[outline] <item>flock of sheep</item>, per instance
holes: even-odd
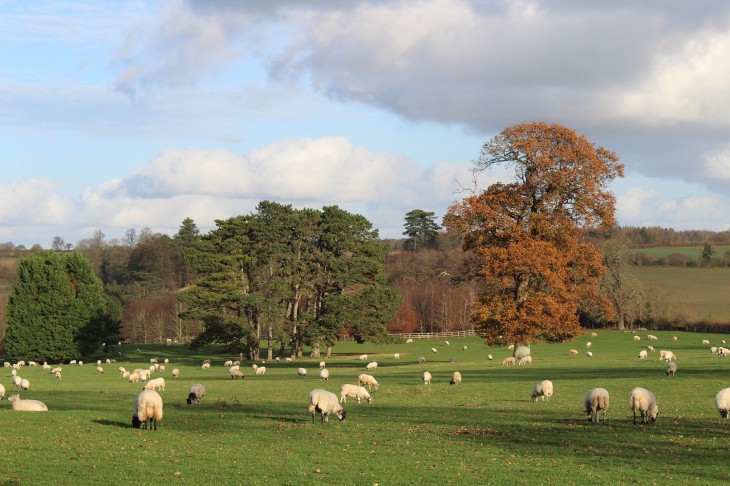
[[[120,375],[131,383],[144,382],[142,391],[135,400],[132,418],[132,427],[156,430],[158,421],[163,418],[163,400],[157,390],[164,391],[166,383],[163,377],[150,378],[153,372],[164,371],[169,360],[165,359],[162,365],[157,358],[152,358],[148,369],[139,368],[129,372],[122,367],[118,368]],[[309,395],[309,410],[313,421],[317,413],[321,414],[321,421],[325,424],[333,413],[341,422],[347,417],[341,403],[347,403],[347,398],[355,398],[359,404],[362,400],[372,403],[370,392],[380,386],[374,376],[363,373],[358,376],[357,384],[341,384],[339,398],[333,393],[322,388],[313,389]],[[637,415],[643,424],[655,421],[659,412],[656,397],[651,391],[637,386],[631,392],[628,404],[633,413],[633,421],[636,425]],[[601,411],[606,423],[610,399],[609,392],[604,388],[592,388],[585,393],[583,401],[589,422],[600,422]],[[17,393],[7,398],[14,411],[48,411],[48,407],[41,401],[22,399]],[[533,386],[531,397],[533,402],[541,398],[549,402],[554,392],[553,382],[544,379]],[[715,404],[722,418],[728,418],[730,411],[730,387],[719,391],[715,398]],[[12,369],[13,386],[25,391],[31,387],[29,381],[18,376],[18,372],[27,364],[23,361],[13,364],[7,362],[3,365]],[[517,352],[501,361],[503,366],[517,363],[521,365],[532,363],[532,357],[518,348]],[[659,359],[667,362],[667,376],[674,376],[677,370],[675,353],[668,350],[660,350]],[[188,392],[187,403],[199,405],[206,392],[203,384],[193,384]],[[232,379],[243,379],[239,361],[227,361],[223,364],[228,370]],[[710,352],[720,357],[728,357],[730,350],[723,347],[712,347]],[[43,368],[61,380],[62,367],[53,368],[44,362]],[[320,364],[320,379],[328,382],[330,374],[323,360]],[[450,385],[462,383],[461,372],[456,371],[451,374]],[[639,359],[648,359],[648,353],[656,350],[650,345],[639,353]],[[431,372],[423,371],[421,377],[425,386],[432,382]],[[266,367],[253,364],[252,369],[256,375],[265,375]],[[374,360],[367,363],[366,371],[377,370],[378,363]],[[307,369],[299,367],[296,374],[306,379]],[[206,359],[201,366],[202,370],[210,369],[211,361]],[[96,370],[98,374],[103,374],[102,362],[98,360]],[[5,396],[5,387],[0,383],[0,402]],[[179,377],[179,368],[174,368],[171,373],[174,378]],[[650,334],[646,339],[657,342],[657,337]],[[417,363],[425,364],[425,357],[419,357]],[[368,355],[361,355],[358,359],[368,361]],[[635,334],[632,338],[638,342],[642,338]],[[571,348],[570,355],[578,354],[577,350]],[[400,354],[394,354],[393,359],[400,359]],[[28,366],[38,366],[32,360]],[[69,364],[83,365],[82,361]],[[586,347],[590,348],[593,343],[587,342]],[[592,352],[587,352],[587,357],[592,357]],[[709,344],[709,340],[703,340],[703,344]],[[591,337],[597,337],[597,333],[592,333]],[[446,347],[451,344],[445,340]],[[432,348],[432,352],[437,352],[436,348]]]

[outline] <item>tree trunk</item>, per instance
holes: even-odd
[[[320,347],[320,346],[319,342],[315,342],[312,349],[312,358],[317,358],[317,359],[321,358]]]
[[[269,324],[267,335],[267,360],[272,362],[273,358],[273,333],[272,328]]]
[[[329,358],[331,357],[332,349],[332,345],[328,344],[327,346],[327,350],[326,357]]]

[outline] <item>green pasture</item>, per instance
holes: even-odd
[[[730,323],[730,299],[728,299],[728,289],[730,289],[730,268],[724,267],[671,267],[635,266],[630,269],[631,273],[645,285],[661,293],[668,302],[676,306],[679,311],[684,314],[689,322],[697,322],[702,321],[709,322]]]
[[[223,362],[232,357],[209,350],[191,352],[181,345],[124,345],[113,350],[117,363],[103,365],[105,374],[97,375],[93,358],[83,367],[64,365],[60,382],[40,368],[22,368],[19,375],[30,380],[31,388],[20,396],[45,401],[49,413],[13,413],[7,400],[0,402],[0,420],[4,449],[0,457],[0,484],[240,484],[247,485],[352,484],[356,485],[451,484],[717,484],[729,481],[730,420],[721,419],[713,403],[716,392],[730,385],[730,360],[713,357],[703,339],[719,346],[723,335],[653,332],[660,340],[649,343],[643,330],[639,341],[622,331],[598,331],[598,336],[587,335],[572,343],[532,346],[533,365],[501,367],[501,360],[511,353],[505,348],[487,348],[479,338],[440,339],[388,345],[340,343],[326,362],[332,376],[328,382],[319,381],[318,359],[302,359],[291,363],[269,362],[265,376],[253,376],[249,362],[242,366],[246,380],[231,380]],[[334,416],[329,424],[313,423],[307,409],[309,391],[320,386],[338,394],[341,383],[354,383],[367,364],[357,357],[365,353],[380,364],[373,373],[381,384],[370,405],[347,401],[348,419],[340,424]],[[164,416],[157,431],[131,429],[132,405],[142,385],[123,382],[116,368],[148,367],[150,358],[171,359],[165,371]],[[627,402],[632,387],[645,386],[657,395],[660,413],[657,423],[634,426]],[[600,385],[612,394],[607,424],[588,423],[581,400],[586,390]],[[534,382],[552,379],[556,394],[550,402],[531,402],[530,393]],[[673,379],[665,375],[666,364],[656,356],[661,348],[677,353],[678,373]],[[184,401],[192,383],[203,383],[208,391],[200,406],[188,406]],[[0,377],[7,396],[14,393],[9,368],[1,368]],[[643,362],[636,357],[650,343],[658,350]],[[423,369],[433,373],[433,384],[426,386],[419,380]],[[451,371],[461,371],[463,383],[449,386]],[[210,370],[199,369],[206,357],[214,362]],[[173,366],[182,370],[178,380],[169,376]],[[308,378],[297,377],[298,366],[308,369]],[[586,341],[591,341],[593,358],[586,357]],[[419,355],[427,359],[425,366],[415,363]],[[580,351],[571,357],[570,347]]]
[[[704,246],[700,245],[694,246],[665,246],[641,248],[637,248],[632,250],[633,253],[643,253],[655,259],[664,258],[671,254],[680,254],[696,260],[701,258]],[[713,244],[712,249],[714,252],[715,256],[722,256],[730,253],[730,246],[714,246]]]

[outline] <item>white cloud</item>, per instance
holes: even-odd
[[[0,179],[0,227],[7,226],[20,226],[33,225],[44,226],[58,224],[67,220],[73,207],[72,202],[56,193],[56,185],[51,181],[38,179],[18,180],[6,183]]]

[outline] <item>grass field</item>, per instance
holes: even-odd
[[[697,260],[701,258],[704,246],[700,245],[694,246],[665,246],[632,249],[632,253],[643,253],[655,259],[667,257],[668,255],[673,253],[682,255]],[[730,246],[712,246],[715,256],[722,256],[730,253]]]
[[[631,267],[630,271],[644,284],[655,290],[666,293],[668,299],[677,305],[686,316],[691,323],[701,321],[726,323],[730,322],[730,302],[727,297],[727,293],[730,288],[730,268],[724,267],[666,267],[641,266]]]
[[[533,365],[502,367],[499,362],[510,353],[504,348],[488,348],[477,338],[452,339],[448,347],[439,339],[387,345],[340,343],[327,363],[331,376],[329,383],[318,380],[318,360],[304,359],[289,363],[267,363],[267,374],[258,377],[244,366],[245,381],[231,380],[222,362],[230,357],[208,352],[191,352],[182,346],[122,346],[116,364],[104,365],[106,372],[98,376],[92,363],[82,367],[65,365],[61,382],[38,368],[22,368],[20,375],[31,380],[31,388],[20,396],[45,401],[49,413],[13,413],[7,401],[0,402],[0,423],[5,451],[0,455],[0,484],[294,484],[589,484],[661,483],[672,484],[714,484],[730,480],[726,455],[730,445],[730,421],[721,419],[714,405],[714,394],[730,385],[730,361],[711,356],[702,338],[718,345],[722,336],[674,332],[679,341],[660,331],[656,349],[671,349],[677,354],[679,371],[673,379],[666,376],[664,363],[652,352],[648,361],[637,360],[638,352],[648,344],[642,331],[642,341],[634,342],[630,333],[607,331],[571,343],[533,346]],[[346,422],[312,423],[307,410],[308,391],[319,386],[338,393],[341,384],[354,382],[366,365],[356,357],[365,352],[380,363],[373,373],[381,384],[370,405],[348,402]],[[156,432],[131,429],[130,421],[134,399],[142,386],[123,381],[115,369],[148,366],[150,357],[167,358],[164,418]],[[631,388],[642,385],[656,393],[661,413],[655,425],[633,425],[627,403]],[[607,388],[611,394],[608,424],[589,424],[583,411],[582,396],[595,385]],[[550,402],[532,402],[529,395],[534,382],[552,379],[556,394]],[[191,383],[204,383],[208,392],[199,407],[184,403]],[[447,384],[453,370],[460,370],[465,380],[455,387]],[[8,368],[0,371],[8,395],[14,393]],[[434,384],[425,387],[419,377],[424,369],[434,374]],[[295,372],[300,365],[307,368],[310,376],[303,380]],[[203,358],[213,359],[212,370],[200,370]],[[592,341],[593,359],[584,356],[587,340]],[[181,369],[181,378],[170,378],[173,366]],[[581,350],[579,356],[570,356],[569,347]],[[424,366],[415,363],[420,355],[428,360]]]

